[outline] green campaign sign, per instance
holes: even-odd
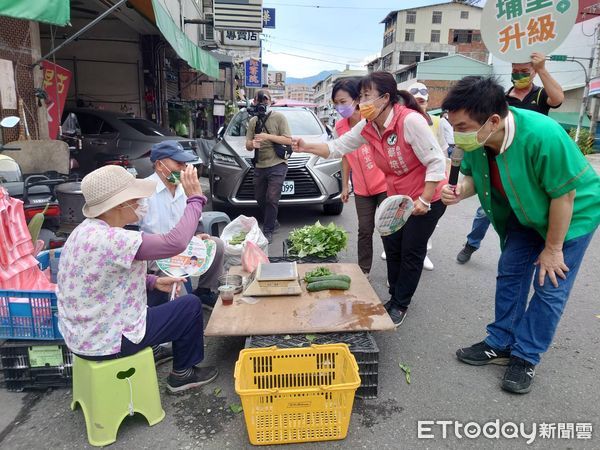
[[[484,43],[490,52],[502,60],[517,63],[530,61],[530,56],[532,52],[550,53],[560,46],[567,36],[575,23],[578,9],[578,0],[488,0],[483,10],[480,29]]]

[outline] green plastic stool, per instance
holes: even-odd
[[[78,403],[81,406],[86,423],[88,442],[94,446],[106,446],[116,441],[117,433],[124,418],[135,413],[143,414],[151,427],[160,422],[166,416],[161,403],[153,354],[151,348],[147,348],[132,356],[105,361],[90,361],[74,356],[73,367],[73,400],[70,407],[74,411]]]

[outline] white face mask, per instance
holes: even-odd
[[[130,207],[128,208],[132,209],[138,220],[138,222],[141,222],[147,214],[149,210],[149,207],[147,202],[143,200],[140,200],[136,206],[136,208],[129,204],[125,206]]]

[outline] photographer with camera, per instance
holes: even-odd
[[[270,244],[277,223],[278,205],[281,195],[282,188],[288,169],[287,160],[291,154],[291,140],[289,126],[284,115],[275,111],[269,111],[271,103],[270,93],[266,90],[259,90],[256,94],[254,101],[254,115],[249,122],[246,135],[246,150],[256,152],[253,160],[254,168],[254,186],[255,196],[263,218],[263,233]]]

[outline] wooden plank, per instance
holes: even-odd
[[[298,264],[298,271],[301,278],[308,272],[319,266],[326,266],[333,272],[350,276],[352,280],[350,289],[346,291],[332,290],[310,293],[306,291],[306,284],[302,280],[303,294],[299,296],[265,297],[244,298],[241,294],[235,296],[233,305],[224,307],[219,299],[212,313],[205,331],[206,336],[237,336],[283,334],[389,330],[394,329],[394,325],[377,295],[357,264]],[[230,267],[229,273],[247,276],[240,266]]]

